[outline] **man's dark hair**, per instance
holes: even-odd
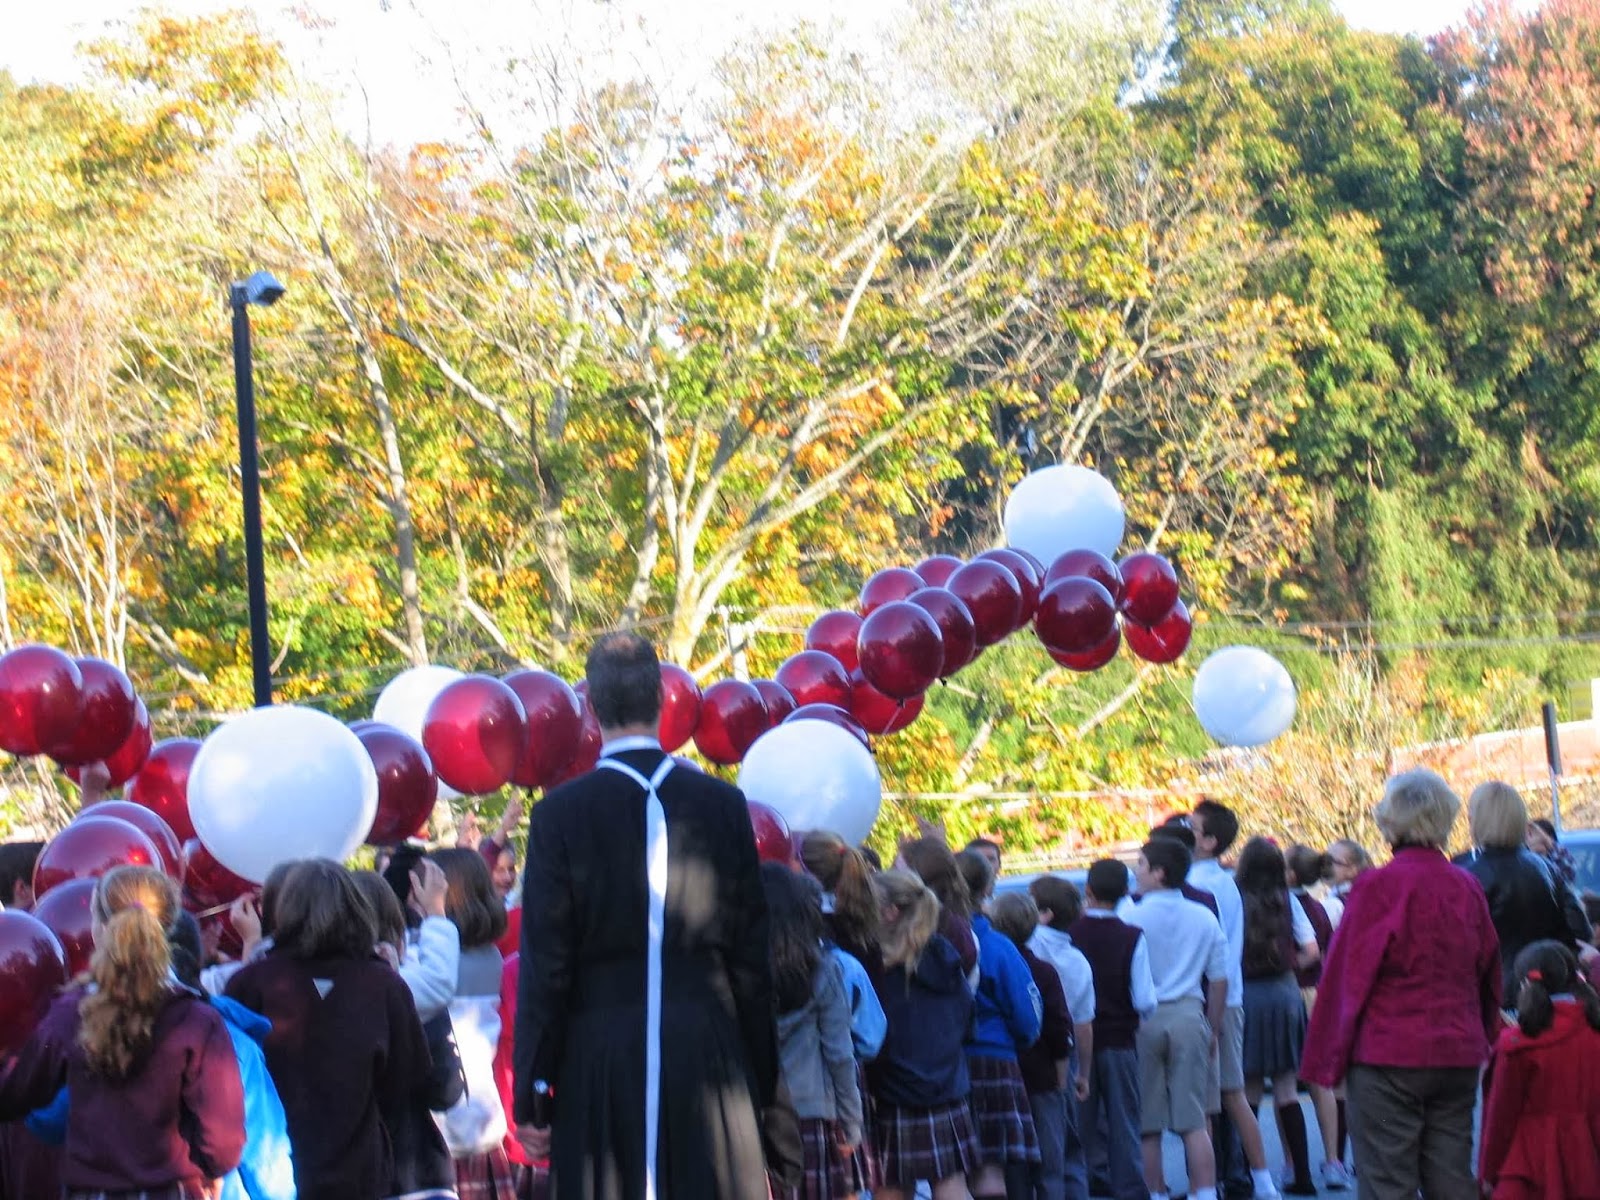
[[[1192,860],[1191,852],[1178,841],[1168,838],[1162,838],[1148,841],[1141,851],[1150,869],[1162,873],[1164,888],[1177,889],[1186,881]]]
[[[1082,916],[1082,897],[1075,885],[1069,881],[1053,875],[1041,875],[1031,882],[1029,890],[1036,905],[1041,911],[1041,922],[1044,910],[1050,911],[1049,927],[1058,930],[1065,930]]]
[[[649,641],[632,632],[620,631],[604,635],[591,648],[586,661],[586,675],[589,703],[600,726],[612,729],[635,725],[653,725],[658,721],[661,704],[660,664],[653,646]]]
[[[1226,853],[1236,841],[1239,831],[1239,822],[1232,810],[1218,802],[1210,799],[1203,799],[1195,806],[1195,815],[1201,824],[1200,834],[1216,839],[1214,854],[1219,857]]]
[[[334,960],[365,960],[373,957],[378,938],[376,916],[348,869],[328,859],[307,859],[296,863],[284,881],[277,907],[274,950],[301,961]]]
[[[37,859],[44,846],[42,841],[20,841],[0,844],[0,903],[9,906],[14,903],[15,887],[18,882],[31,887],[34,870]]]
[[[1128,894],[1128,871],[1123,863],[1114,859],[1104,859],[1092,864],[1087,875],[1086,886],[1093,899],[1100,903],[1115,905]]]
[[[1194,830],[1187,817],[1178,816],[1170,818],[1162,824],[1150,830],[1149,839],[1154,840],[1162,838],[1173,840],[1182,843],[1192,854],[1196,847],[1196,838]]]

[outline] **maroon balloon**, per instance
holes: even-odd
[[[843,709],[848,709],[850,693],[849,673],[840,660],[829,654],[815,650],[805,650],[791,657],[782,664],[776,673],[776,682],[787,690],[799,706],[817,703],[833,704]]]
[[[173,879],[181,881],[183,873],[182,844],[172,829],[160,815],[145,807],[126,800],[107,800],[82,810],[74,822],[90,817],[108,817],[125,821],[148,836],[159,853],[162,867]]]
[[[1022,589],[1013,572],[1005,566],[991,560],[981,560],[969,563],[951,576],[945,587],[966,605],[974,621],[977,645],[981,648],[1000,642],[1018,628],[1023,604]]]
[[[918,563],[914,569],[928,587],[943,588],[950,577],[965,564],[963,559],[950,555],[932,555]]]
[[[139,865],[162,869],[161,854],[150,837],[127,821],[90,814],[70,823],[46,844],[35,863],[33,885],[36,902],[53,888],[72,879],[100,877],[120,865]]]
[[[1140,658],[1146,661],[1159,664],[1171,663],[1181,656],[1189,645],[1192,634],[1192,618],[1181,598],[1165,617],[1153,627],[1146,627],[1129,620],[1125,626],[1125,635],[1131,650]]]
[[[939,678],[948,678],[973,661],[977,653],[976,626],[970,611],[962,601],[943,587],[930,587],[913,594],[907,602],[920,606],[932,616],[940,628],[943,646],[943,661],[939,674]]]
[[[829,654],[838,661],[848,673],[857,667],[857,644],[862,618],[854,612],[835,610],[818,617],[807,630],[804,648]]]
[[[63,949],[54,934],[33,915],[14,910],[0,912],[0,1061],[10,1057],[24,1046],[67,979]]]
[[[373,845],[395,845],[417,835],[425,828],[437,800],[438,783],[431,759],[421,744],[401,730],[381,723],[369,723],[356,734],[372,761],[378,778],[378,805],[374,821],[364,840]]]
[[[1169,614],[1179,598],[1179,587],[1175,570],[1165,557],[1155,553],[1141,552],[1125,557],[1118,566],[1126,587],[1121,603],[1122,612],[1136,623],[1150,627],[1157,625]]]
[[[793,861],[793,842],[787,822],[777,811],[766,805],[756,801],[747,801],[759,861],[788,865]]]
[[[196,912],[230,904],[241,896],[257,891],[257,885],[237,875],[217,861],[198,839],[194,838],[184,842],[184,891]]]
[[[907,568],[884,568],[870,577],[862,588],[859,599],[859,609],[863,619],[885,604],[901,601],[926,585],[921,575]]]
[[[157,743],[152,749],[145,763],[131,781],[125,793],[127,799],[152,810],[164,819],[179,839],[186,841],[196,835],[189,813],[187,793],[189,773],[201,745],[200,741],[188,738],[174,738]]]
[[[26,644],[0,657],[0,749],[20,757],[43,753],[50,747],[70,741],[76,728],[81,706],[83,677],[75,661],[52,647]]]
[[[1006,547],[1020,556],[1032,566],[1042,585],[1046,572],[1046,566],[1037,556],[1026,550],[1015,547]]]
[[[1036,571],[1031,561],[1016,551],[1006,548],[999,548],[984,552],[974,561],[993,561],[1005,566],[1015,577],[1022,592],[1023,602],[1016,628],[1024,626],[1034,616],[1043,585],[1043,573]]]
[[[1114,624],[1111,634],[1099,644],[1086,651],[1078,653],[1067,652],[1046,648],[1053,660],[1059,664],[1079,672],[1091,672],[1099,669],[1111,661],[1116,655],[1120,647],[1122,638],[1121,630]]]
[[[79,766],[105,760],[118,750],[133,730],[137,714],[138,700],[131,682],[123,671],[110,663],[98,658],[89,657],[76,659],[82,680],[79,716],[70,736],[49,746],[46,751],[62,766]]]
[[[700,722],[694,736],[696,746],[705,758],[720,765],[733,765],[740,762],[750,747],[768,728],[768,715],[760,693],[752,684],[738,680],[721,680],[704,690]]]
[[[761,695],[769,717],[769,727],[779,724],[798,707],[797,703],[791,693],[784,687],[773,680],[759,679],[752,682]]]
[[[33,908],[33,915],[55,935],[62,947],[68,978],[75,977],[88,969],[94,948],[92,932],[92,899],[98,883],[95,879],[70,880],[56,887]]]
[[[863,624],[858,647],[861,673],[866,680],[886,695],[902,701],[919,696],[938,679],[943,663],[943,647],[940,626],[929,612],[917,605],[902,601],[888,604],[873,612]]]
[[[875,687],[858,671],[853,676],[852,704],[850,714],[870,735],[885,736],[901,731],[915,721],[922,711],[925,703],[923,694],[902,700],[885,694]]]
[[[597,718],[589,702],[586,681],[581,681],[572,687],[582,709],[582,722],[576,745],[569,761],[556,778],[547,787],[553,787],[583,775],[594,769],[598,762],[603,745],[603,735]]]
[[[818,703],[807,705],[802,705],[786,718],[784,724],[805,720],[821,720],[837,725],[858,738],[862,744],[870,749],[870,739],[866,729],[849,711],[832,704]]]
[[[1086,577],[1101,583],[1113,597],[1114,602],[1120,604],[1124,594],[1124,582],[1121,572],[1112,560],[1096,551],[1089,549],[1077,549],[1062,554],[1051,565],[1045,576],[1045,588],[1063,579],[1073,577]]]
[[[476,795],[497,791],[510,781],[528,740],[526,714],[516,694],[498,679],[483,675],[470,675],[445,687],[430,705],[424,721],[422,742],[441,781],[463,794]]]
[[[698,724],[702,701],[702,691],[692,675],[682,667],[672,664],[661,664],[662,699],[658,733],[663,750],[671,755],[690,741]]]
[[[1116,608],[1109,592],[1100,583],[1085,577],[1073,577],[1056,582],[1042,595],[1035,621],[1036,632],[1047,649],[1067,654],[1085,654],[1101,646],[1116,628]]]
[[[136,701],[135,723],[122,745],[102,761],[110,776],[105,786],[113,788],[125,784],[139,772],[149,757],[153,746],[153,736],[147,709],[143,701]],[[63,772],[76,784],[81,784],[81,767],[67,766]]]
[[[572,760],[583,731],[584,706],[572,688],[558,676],[542,670],[522,670],[506,676],[503,682],[518,696],[526,716],[527,740],[510,781],[518,786],[528,788],[547,788],[559,777]]]

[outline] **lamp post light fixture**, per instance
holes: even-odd
[[[286,288],[268,272],[258,271],[242,282],[234,282],[230,288],[237,419],[239,439],[254,703],[258,708],[272,705],[271,660],[268,628],[261,512],[257,427],[254,396],[249,306],[271,307],[284,295]]]

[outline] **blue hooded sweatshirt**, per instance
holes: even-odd
[[[1042,1026],[1043,1005],[1030,968],[1010,939],[994,930],[987,917],[980,914],[972,917],[972,928],[979,950],[979,979],[972,1032],[965,1045],[968,1055],[1016,1060],[1017,1049],[1029,1047],[1039,1038]]]

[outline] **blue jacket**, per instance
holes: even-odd
[[[987,917],[980,914],[972,917],[972,928],[979,950],[979,981],[975,1004],[975,1019],[965,1047],[968,1054],[991,1058],[1016,1059],[1017,1049],[1029,1047],[1039,1038],[1042,1026],[1043,1004],[1029,967],[1014,944],[1006,937],[993,929]]]
[[[841,970],[850,1008],[853,1046],[856,1057],[866,1063],[876,1057],[883,1043],[887,1030],[887,1022],[884,1012],[865,967],[853,956],[836,946],[831,946],[831,955]]]
[[[934,935],[911,973],[900,965],[887,970],[878,985],[878,996],[887,1019],[887,1034],[879,1054],[867,1068],[871,1093],[881,1103],[907,1108],[933,1108],[966,1100],[971,1082],[961,1044],[971,1022],[973,1002],[958,950],[942,936]]]

